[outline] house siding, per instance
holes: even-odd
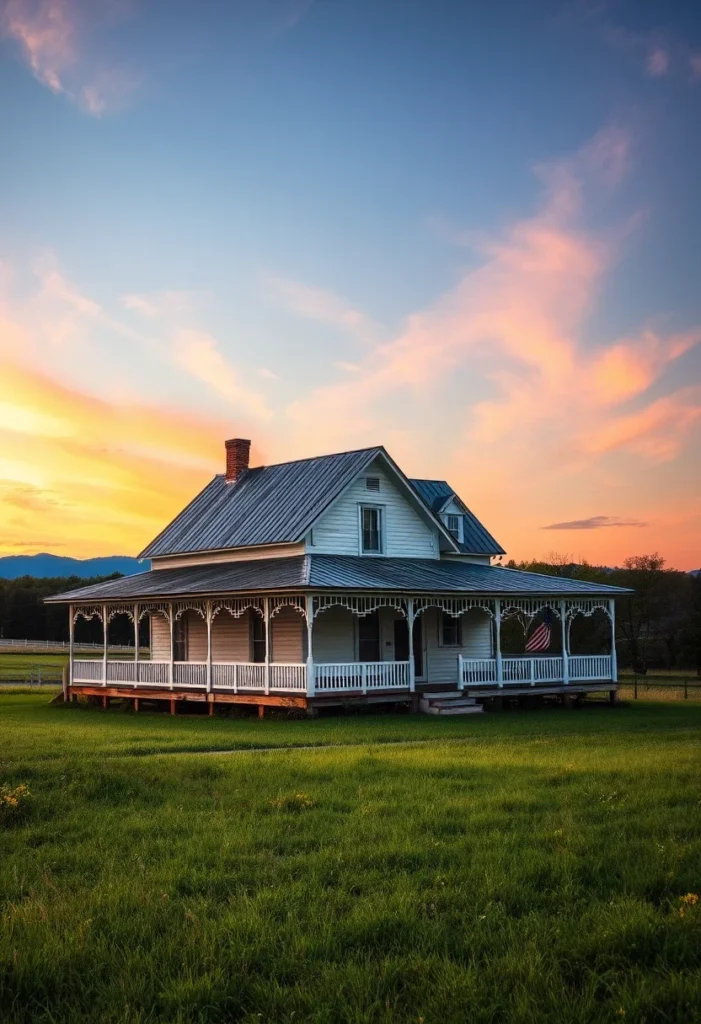
[[[223,609],[214,618],[212,624],[212,657],[214,662],[248,663],[251,659],[251,631],[250,616],[257,613],[247,609],[242,616],[236,618]]]
[[[313,527],[313,545],[307,537],[306,549],[309,553],[324,554],[360,555],[359,519],[358,506],[362,504],[382,506],[383,510],[385,545],[384,555],[390,557],[423,558],[439,558],[439,534],[437,529],[431,527],[411,505],[385,472],[374,463],[354,481],[332,507]],[[380,492],[366,490],[365,480],[368,476],[380,478]]]
[[[159,614],[154,614],[150,616],[150,652],[151,660],[156,661],[170,661],[170,628],[169,623],[163,615]]]
[[[332,606],[319,614],[314,621],[312,638],[313,656],[314,660],[320,663],[345,663],[355,661],[355,618],[351,612],[340,606]]]
[[[304,621],[300,613],[295,608],[283,606],[271,621],[271,660],[280,663],[291,663],[298,664],[303,661],[303,631]]]
[[[492,640],[491,619],[487,613],[479,609],[473,609],[462,616],[462,638],[463,642],[461,647],[443,647],[439,645],[439,632],[440,614],[438,609],[430,608],[422,616],[425,679],[428,683],[443,682],[454,684],[457,680],[457,657],[487,658],[492,656]]]

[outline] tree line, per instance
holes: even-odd
[[[643,672],[647,669],[691,669],[701,675],[701,577],[667,568],[661,555],[632,556],[615,568],[574,562],[555,555],[544,561],[507,562],[507,568],[630,588],[634,593],[616,600],[616,629],[619,664]],[[119,573],[110,576],[82,579],[76,576],[49,578],[22,577],[14,580],[0,579],[0,638],[67,641],[69,632],[67,611],[65,605],[46,605],[43,599],[54,594],[119,578]],[[602,613],[589,618],[577,617],[572,624],[570,640],[572,653],[596,653],[610,649],[610,625]],[[506,653],[523,651],[525,640],[522,627],[514,621],[506,621],[501,642]],[[110,643],[133,644],[133,625],[123,616],[116,616],[110,625]],[[86,622],[80,618],[76,625],[76,639],[83,642],[102,643],[102,624],[96,619]],[[559,630],[553,626],[552,651],[559,649]],[[142,643],[147,642],[147,617],[143,622]]]

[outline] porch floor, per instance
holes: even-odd
[[[160,701],[173,702],[191,702],[210,704],[210,714],[216,704],[254,705],[261,709],[267,707],[291,708],[303,710],[352,704],[405,703],[412,702],[417,705],[421,696],[439,693],[447,693],[473,698],[479,703],[501,698],[525,696],[583,696],[589,693],[600,692],[616,693],[618,684],[606,679],[594,682],[563,684],[543,683],[525,686],[508,685],[501,688],[491,685],[466,687],[460,691],[454,681],[426,684],[417,683],[414,694],[408,689],[380,690],[365,694],[354,692],[318,694],[312,697],[301,694],[277,694],[214,692],[191,688],[167,690],[142,686],[74,684],[69,689],[69,697],[88,696],[109,699],[116,698],[137,701]]]

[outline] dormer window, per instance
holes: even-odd
[[[361,554],[383,554],[383,524],[382,509],[375,506],[360,506],[361,543]]]
[[[448,514],[445,518],[445,523],[448,530],[454,537],[456,540],[460,541],[460,516],[455,514]]]
[[[380,479],[377,477],[366,477],[365,482],[366,490],[376,492],[380,492]]]

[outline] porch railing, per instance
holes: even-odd
[[[537,657],[502,657],[502,679],[504,686],[513,685],[532,685],[564,681],[564,667],[562,657],[550,655]],[[608,680],[612,678],[612,664],[610,655],[570,655],[568,659],[569,680],[579,682]],[[498,684],[497,660],[493,658],[476,659],[459,657],[459,681],[462,686],[474,686]]]
[[[569,669],[570,679],[578,681],[587,680],[610,680],[612,676],[612,661],[610,655],[570,655],[569,660]]]
[[[390,661],[386,662],[334,663],[315,664],[315,693],[323,693],[355,690],[365,693],[371,690],[384,689],[409,689],[410,681],[410,661]]]

